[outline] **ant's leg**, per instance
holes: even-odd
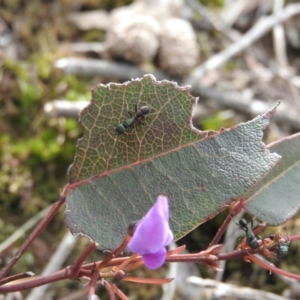
[[[255,235],[256,233],[256,235],[260,233],[266,226],[266,223],[261,223],[259,224],[258,225],[253,231]]]
[[[129,108],[127,100],[125,98],[126,105],[126,109],[128,113],[129,109]]]
[[[126,108],[127,114],[131,117],[135,116],[134,115],[134,113],[132,113],[129,109],[128,103],[126,99],[125,100],[126,104]]]

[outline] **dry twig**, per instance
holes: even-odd
[[[192,74],[184,83],[184,85],[190,85],[194,86],[198,84],[199,80],[209,71],[217,68],[221,66],[227,62],[232,58],[245,50],[272,29],[276,25],[283,22],[288,19],[300,13],[300,4],[290,4],[280,13],[274,14],[270,16],[261,19],[245,34],[237,41],[224,50],[213,56],[204,63],[195,69]]]

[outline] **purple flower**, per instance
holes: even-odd
[[[146,266],[150,269],[154,269],[158,268],[164,264],[166,257],[167,252],[165,247],[169,245],[173,239],[173,234],[169,227],[169,215],[168,198],[164,196],[159,196],[155,204],[148,212],[142,220],[137,224],[132,238],[128,244],[128,247],[131,252],[140,254],[141,255]]]

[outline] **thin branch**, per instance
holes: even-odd
[[[273,32],[274,48],[276,60],[280,68],[286,69],[288,66],[288,61],[286,53],[286,42],[285,37],[284,28],[282,24],[278,24],[273,28]],[[273,13],[276,14],[281,13],[284,5],[284,0],[274,0],[273,3]]]
[[[22,245],[8,264],[1,270],[0,275],[0,279],[4,278],[11,269],[19,259],[21,256],[27,249],[35,239],[42,231],[53,218],[56,214],[65,201],[65,197],[61,197],[59,201],[54,204],[53,205],[48,213],[35,228],[28,238]]]
[[[293,99],[299,108],[299,90],[294,86],[292,78],[293,74],[293,70],[290,66],[288,60],[286,49],[286,42],[284,28],[283,24],[279,24],[274,27],[273,32],[274,50],[276,59],[278,66],[278,74],[283,80],[287,81],[293,96]],[[284,0],[273,0],[273,13],[281,13],[283,9],[284,5]]]
[[[299,91],[295,87],[299,87],[298,81],[296,76],[293,77],[292,70],[288,65],[288,60],[286,56],[286,45],[284,35],[284,28],[282,24],[279,24],[274,27],[273,33],[275,53],[277,62],[279,66],[279,69],[271,67],[272,72],[281,78],[289,84],[291,91],[296,102],[299,98]],[[237,42],[242,36],[239,32],[229,27],[228,24],[224,23],[218,16],[195,0],[186,0],[189,5],[196,11],[207,19],[208,23],[209,21],[212,27],[223,33],[222,34],[226,37],[232,41]],[[284,1],[282,0],[273,0],[274,6],[273,13],[280,13],[283,7]],[[247,53],[246,58],[250,59],[255,59],[256,53],[252,47],[245,49]]]
[[[224,64],[232,58],[245,50],[268,32],[276,25],[283,22],[288,19],[300,13],[300,4],[290,4],[280,13],[276,14],[266,17],[262,18],[245,34],[236,42],[231,45],[223,51],[220,52],[209,59],[206,62],[195,69],[192,74],[184,83],[184,85],[190,85],[194,86],[198,84],[199,81],[208,71],[216,69]]]
[[[44,270],[41,275],[44,276],[48,275],[54,272],[59,270],[70,254],[74,247],[77,239],[67,230],[67,231],[56,250],[49,261],[48,264]],[[37,300],[42,299],[45,293],[49,286],[49,284],[44,285],[32,290],[30,294],[27,296],[26,300]]]
[[[81,100],[75,101],[77,102],[66,100],[56,100],[49,102],[44,105],[44,112],[50,117],[59,117],[57,116],[69,117],[78,118],[79,114],[80,111],[87,106],[90,102],[90,101]]]
[[[194,293],[198,294],[198,299],[206,298],[206,295],[210,295],[210,299],[218,300],[225,299],[236,299],[251,300],[255,299],[266,300],[286,300],[286,298],[269,292],[254,289],[246,287],[241,287],[231,284],[227,283],[223,283],[215,280],[209,279],[205,279],[195,276],[191,276],[186,279],[187,286],[186,284],[185,288],[188,289],[192,286]]]
[[[118,288],[115,284],[111,283],[112,290],[119,296],[121,300],[129,300],[127,296]]]
[[[246,257],[250,260],[251,260],[266,269],[276,274],[291,278],[298,280],[300,280],[300,275],[288,272],[276,267],[272,264],[262,260],[257,257],[258,256],[252,255],[250,255]]]
[[[257,253],[257,249],[242,249],[233,251],[229,253],[219,253],[220,249],[220,245],[215,245],[204,251],[194,254],[175,254],[167,257],[166,262],[194,262],[208,265],[213,267],[217,266],[219,261],[224,260],[229,260],[245,258],[254,261],[266,269],[283,276],[300,280],[300,275],[284,271],[275,267],[273,264],[265,262],[251,254]],[[36,276],[31,279],[17,283],[9,282],[11,283],[0,286],[0,292],[5,292],[3,293],[18,291],[28,289],[64,279],[68,279],[68,268],[62,270],[47,276]],[[95,262],[83,265],[79,276],[90,277],[92,276],[92,271],[95,267]],[[128,256],[123,258],[118,258],[114,259],[107,264],[111,266],[115,265],[116,266],[128,259]],[[119,295],[117,289],[116,291],[112,285],[112,289]],[[127,276],[127,281],[132,278]],[[291,241],[296,238],[291,237]],[[96,261],[96,265],[101,263]],[[106,281],[104,278],[102,284]],[[294,236],[298,238],[300,236]]]
[[[35,275],[33,272],[26,272],[22,273],[10,276],[6,278],[1,280],[0,283],[0,285],[6,284],[6,283],[14,281],[19,279],[31,277]]]
[[[89,254],[95,250],[99,244],[95,242],[94,242],[89,245],[75,262],[74,262],[69,271],[69,279],[76,279],[80,271],[80,269],[85,260]]]
[[[72,74],[90,76],[102,76],[106,78],[118,78],[123,80],[127,80],[133,78],[142,77],[146,74],[152,73],[152,72],[138,68],[132,65],[123,63],[117,63],[99,59],[77,58],[72,58],[62,58],[56,61],[54,65],[65,73],[68,74]],[[160,72],[153,72],[156,78],[160,79],[164,79],[169,76]]]
[[[172,280],[168,285],[162,285],[162,289],[163,293],[161,297],[161,300],[163,300],[174,299],[177,285],[176,280]],[[178,279],[179,275],[182,271],[182,269],[178,263],[171,263],[173,264],[168,264],[168,270],[165,276],[168,278],[174,278]],[[172,252],[173,249],[178,249],[177,246],[178,245],[174,242],[173,241],[169,247],[169,248]],[[170,251],[169,250],[168,255],[170,255]]]
[[[239,200],[238,202],[234,204],[230,210],[230,211],[226,218],[217,232],[215,236],[209,245],[210,246],[215,245],[218,243],[225,232],[227,228],[233,217],[240,213],[243,208],[244,203],[243,200]]]
[[[196,0],[186,0],[187,4],[193,9],[206,19],[214,29],[220,31],[226,37],[232,41],[237,41],[241,36],[241,35],[238,31],[234,30],[223,21],[220,16],[216,15],[213,11],[209,9],[198,1]]]
[[[148,284],[157,285],[169,283],[174,279],[172,278],[149,278],[135,277],[127,276],[122,280],[126,281],[131,282]]]
[[[144,263],[141,257],[136,254],[132,256],[122,264],[126,264],[124,269],[123,270],[127,273],[128,273],[135,269],[144,264]],[[135,261],[137,258],[138,256],[139,260]]]
[[[256,3],[260,0],[254,0],[250,1],[246,0],[239,0],[233,2],[225,1],[225,3],[220,14],[224,23],[229,27],[231,27],[236,23],[243,17],[243,15],[249,6],[253,8],[254,8],[259,5]]]
[[[234,222],[230,222],[226,230],[226,231],[223,244],[221,250],[224,253],[230,252],[234,250],[236,246],[237,240],[241,235],[242,230],[237,230],[237,226]],[[219,263],[221,270],[215,274],[215,279],[218,281],[222,281],[227,261],[223,260]],[[240,219],[241,219],[244,213],[244,211],[242,211],[236,215],[235,218]]]
[[[112,300],[116,300],[115,293],[115,291],[117,288],[116,289],[111,286],[114,284],[110,284],[108,281],[104,280],[103,283],[104,287],[105,287],[107,292],[109,296],[109,299]]]
[[[0,252],[4,251],[7,248],[20,238],[32,227],[49,212],[49,211],[51,207],[50,205],[43,210],[41,211],[29,220],[13,233],[10,237],[0,244]]]
[[[98,54],[100,54],[104,52],[106,48],[106,47],[105,43],[95,42],[76,42],[78,43],[73,43],[70,45],[71,51],[80,53],[91,52],[95,52]]]
[[[267,105],[266,102],[260,100],[249,98],[245,98],[240,92],[230,92],[215,88],[205,87],[198,84],[190,88],[193,95],[207,98],[211,98],[216,102],[219,107],[226,107],[234,109],[236,111],[253,116],[264,113],[274,105],[274,104]],[[272,117],[274,121],[288,124],[296,129],[300,129],[300,112],[291,107],[286,103],[282,103],[279,107],[276,114]],[[128,66],[125,68],[123,64],[114,63],[114,73],[110,73],[116,78],[128,80],[131,78],[136,78],[150,72],[143,71],[137,67],[132,66]],[[72,111],[70,114],[65,112],[65,104],[60,104],[59,100],[50,102],[51,111],[57,111],[57,115],[61,115],[68,116],[72,113],[72,116],[77,117],[80,111],[82,106],[78,107],[72,107],[72,102],[70,105]],[[131,70],[125,74],[125,78],[119,76],[118,67],[127,69],[127,67]],[[173,80],[168,76],[159,72],[153,74],[159,79]],[[90,75],[95,71],[98,75],[105,70],[101,70],[101,66],[97,66],[90,74],[87,66],[86,75]],[[85,59],[80,59],[80,64],[85,64]],[[89,63],[96,65],[98,60],[93,60],[94,62]],[[71,64],[72,59],[69,59]],[[80,105],[85,105],[84,102]],[[179,84],[183,84],[179,82]]]
[[[243,113],[248,114],[253,117],[264,113],[271,108],[275,104],[268,104],[260,100],[252,99],[245,99],[241,93],[235,92],[229,92],[218,89],[207,88],[199,85],[192,87],[193,96],[194,95],[211,98],[220,106],[231,108],[235,110]],[[281,123],[288,124],[296,129],[300,129],[300,111],[292,107],[285,102],[280,104],[280,105],[277,109],[276,114],[273,115],[272,120],[276,121]]]
[[[111,260],[116,257],[126,249],[127,245],[131,238],[129,235],[126,235],[125,239],[124,240],[120,246],[106,257],[102,262],[97,265],[98,270],[101,271],[102,268],[106,267]]]
[[[10,283],[0,286],[0,292],[5,293],[24,290],[29,289],[46,284],[47,284],[65,279],[68,279],[67,274],[65,269],[64,269],[60,271],[46,276],[36,276],[32,277],[32,280],[29,280],[18,283]]]
[[[90,297],[95,294],[95,289],[97,282],[97,281],[99,277],[99,273],[96,267],[96,265],[95,263],[92,271],[92,273],[91,278],[89,284],[88,294]]]
[[[87,300],[100,300],[100,298],[95,294],[91,295],[88,295]]]

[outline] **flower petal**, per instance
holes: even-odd
[[[142,256],[144,262],[146,266],[150,269],[156,269],[162,266],[164,263],[166,259],[166,255],[167,251],[166,248],[161,248],[161,251],[158,252],[153,254],[146,254]]]
[[[134,253],[138,253],[142,255],[144,261],[147,266],[146,261],[149,262],[149,268],[155,268],[157,267],[152,267],[157,265],[161,266],[165,259],[166,255],[166,251],[165,246],[169,245],[173,239],[173,234],[169,227],[169,212],[168,201],[167,197],[163,196],[159,196],[155,204],[148,212],[142,220],[137,224],[132,238],[128,245],[129,250]]]

